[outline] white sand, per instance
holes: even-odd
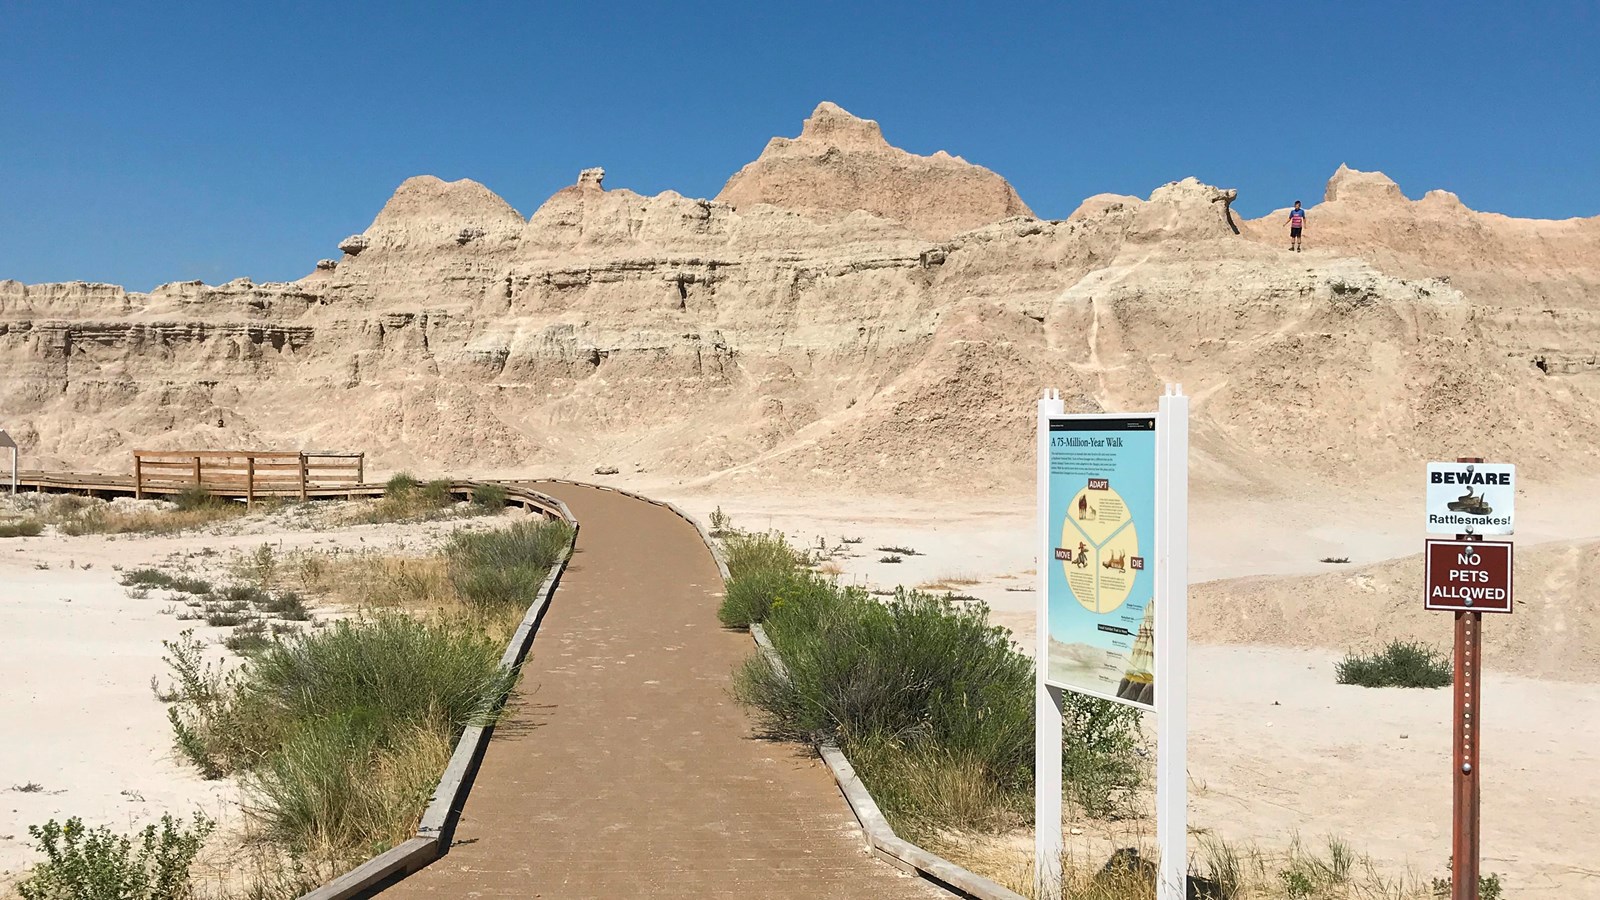
[[[204,782],[193,768],[176,762],[164,705],[151,693],[150,678],[166,674],[161,641],[174,639],[190,624],[159,612],[166,600],[129,598],[110,562],[154,547],[130,542],[90,547],[40,538],[7,540],[0,547],[0,685],[0,731],[8,736],[0,744],[0,874],[17,868],[32,860],[27,825],[79,815],[87,822],[131,830],[168,812],[183,816],[195,808],[223,818],[236,792],[230,782]],[[17,787],[39,785],[43,790],[22,793]]]

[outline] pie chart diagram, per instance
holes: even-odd
[[[1091,612],[1104,615],[1121,607],[1131,593],[1142,560],[1137,531],[1123,498],[1109,485],[1103,489],[1084,488],[1069,502],[1062,528],[1060,546],[1067,549],[1069,558],[1061,562],[1068,585],[1078,603]]]

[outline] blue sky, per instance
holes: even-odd
[[[904,3],[402,3],[285,4],[0,2],[0,279],[109,281],[142,290],[168,280],[289,279],[303,275],[345,235],[362,230],[402,179],[420,173],[482,181],[526,215],[586,166],[605,166],[608,186],[709,197],[773,135],[797,135],[802,118],[823,98],[881,122],[891,142],[921,154],[944,148],[1005,175],[1040,216],[1065,217],[1083,197],[1104,191],[1140,194],[1185,175],[1240,190],[1239,209],[1256,216],[1299,198],[1314,203],[1338,163],[1388,172],[1410,197],[1443,186],[1474,207],[1539,218],[1600,215],[1599,6],[1593,2],[1004,4]]]

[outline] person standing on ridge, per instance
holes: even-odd
[[[1295,200],[1293,208],[1290,212],[1288,222],[1290,227],[1291,251],[1302,251],[1301,241],[1306,219],[1306,211],[1302,208],[1301,201]]]

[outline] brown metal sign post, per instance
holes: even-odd
[[[1479,723],[1481,716],[1479,666],[1482,642],[1482,612],[1456,611],[1455,617],[1454,662],[1454,766],[1452,864],[1452,900],[1478,900],[1480,802],[1477,752],[1479,745]]]
[[[1479,839],[1480,803],[1479,726],[1482,714],[1481,699],[1482,616],[1484,612],[1512,613],[1512,549],[1510,543],[1485,543],[1481,534],[1457,533],[1454,540],[1428,540],[1425,545],[1425,609],[1454,612],[1453,819],[1451,864],[1452,878],[1451,900],[1479,900],[1480,843]],[[1480,464],[1481,458],[1460,458],[1457,462]]]

